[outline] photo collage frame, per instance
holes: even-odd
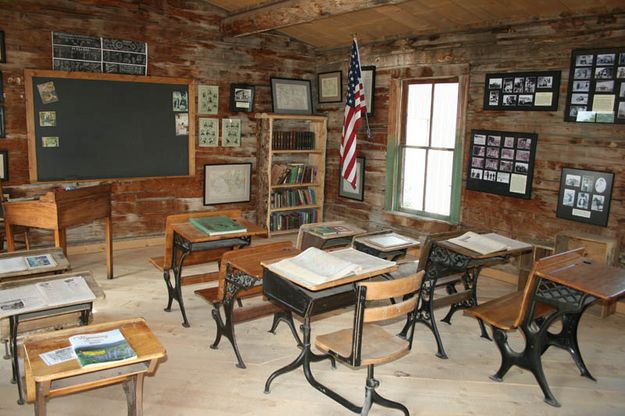
[[[561,176],[560,189],[556,213],[557,217],[607,227],[611,199],[612,187],[614,179],[614,174],[610,172],[605,172],[575,169],[571,168],[563,168]]]
[[[572,51],[568,91],[566,103],[565,121],[591,123],[625,123],[625,48],[609,48],[607,49],[581,49]]]
[[[534,162],[538,135],[531,133],[527,133],[481,130],[473,130],[471,134],[470,155],[468,166],[466,189],[526,199],[530,199],[533,178]]]
[[[484,103],[483,108],[487,110],[542,111],[556,111],[558,107],[559,91],[561,71],[543,71],[538,72],[498,73],[486,74],[485,81]]]

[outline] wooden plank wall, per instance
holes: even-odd
[[[57,184],[36,185],[28,184],[28,169],[23,69],[28,68],[51,69],[51,31],[56,31],[144,41],[148,43],[149,57],[148,75],[193,78],[200,84],[219,85],[220,104],[218,118],[234,117],[242,119],[242,146],[238,148],[196,148],[196,176],[191,178],[120,181],[113,185],[113,213],[114,235],[116,239],[157,235],[163,232],[165,217],[169,213],[202,209],[203,165],[210,163],[252,162],[255,175],[256,125],[250,114],[228,112],[230,83],[248,83],[256,85],[255,110],[261,112],[271,111],[269,76],[275,75],[293,78],[313,78],[313,52],[309,47],[282,36],[266,35],[244,38],[223,38],[219,31],[219,24],[224,12],[200,0],[89,1],[51,0],[0,0],[0,30],[5,31],[7,64],[0,64],[5,88],[6,139],[0,139],[0,148],[9,150],[9,180],[6,184],[13,196],[41,194]],[[101,239],[101,224],[69,230],[69,242]],[[251,219],[255,217],[255,184],[251,203],[217,206],[213,208],[241,208]]]
[[[532,199],[524,200],[465,190],[463,179],[461,225],[487,227],[512,236],[530,241],[552,242],[554,234],[567,229],[619,238],[623,247],[625,216],[625,125],[584,125],[563,122],[571,50],[577,48],[625,47],[625,13],[607,16],[562,19],[554,22],[523,25],[490,30],[406,39],[360,46],[361,65],[376,65],[375,114],[370,120],[373,137],[368,141],[362,129],[359,135],[358,153],[366,157],[365,199],[362,203],[337,197],[338,157],[342,119],[342,104],[326,104],[319,107],[329,115],[328,168],[326,174],[326,217],[346,219],[370,228],[377,226],[391,226],[416,234],[445,230],[448,226],[439,222],[419,220],[384,212],[386,153],[389,125],[395,121],[389,110],[390,79],[400,71],[437,65],[470,64],[470,81],[464,149],[464,167],[467,162],[470,129],[506,130],[538,133],[538,142]],[[486,111],[482,110],[485,73],[509,71],[562,70],[559,110],[555,112]],[[561,168],[566,167],[613,171],[615,178],[609,224],[604,228],[556,218],[555,213]],[[342,69],[345,79],[349,49],[319,52],[318,72]]]

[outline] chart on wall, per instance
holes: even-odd
[[[556,213],[557,217],[603,226],[607,226],[611,199],[612,187],[614,179],[614,174],[610,172],[605,172],[575,169],[571,168],[563,168],[561,177],[559,198]]]
[[[527,199],[531,198],[531,191],[533,176],[534,164],[537,142],[537,135],[533,133],[526,133],[482,130],[473,130],[471,134],[470,155],[467,176],[467,189]]]
[[[558,107],[559,90],[561,73],[557,71],[543,71],[538,72],[498,73],[486,74],[485,81],[484,103],[483,108],[487,110],[542,111],[556,111]]]
[[[565,115],[565,121],[589,123],[625,123],[625,48],[609,48],[605,49],[593,49],[573,50],[571,57],[571,61],[568,92],[567,97]]]

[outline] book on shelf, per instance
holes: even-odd
[[[39,255],[22,256],[0,259],[0,273],[7,273],[31,270],[35,270],[41,268],[53,267],[57,265],[57,263],[51,254],[43,254]]]
[[[119,329],[97,333],[76,335],[69,338],[70,343],[79,362],[81,367],[125,360],[136,358],[137,355]]]
[[[199,230],[211,236],[215,236],[222,235],[240,233],[247,231],[246,227],[238,223],[231,218],[226,216],[209,216],[205,217],[194,217],[189,219],[190,223]]]
[[[0,290],[0,318],[18,313],[25,313],[30,311],[48,307],[52,307],[95,300],[95,296],[82,276],[73,276],[65,278],[48,280],[47,281]]]
[[[530,248],[531,245],[523,242],[505,237],[495,233],[479,234],[470,231],[462,235],[448,240],[446,240],[452,243],[476,252],[483,255],[495,253],[503,251]]]
[[[271,166],[271,184],[274,185],[313,183],[316,179],[317,169],[315,166],[299,163],[292,162],[292,163],[285,164],[277,163]]]
[[[315,136],[314,132],[306,131],[274,131],[272,137],[272,150],[313,150],[315,147]]]

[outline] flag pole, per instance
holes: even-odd
[[[370,141],[372,138],[372,136],[368,118],[368,108],[365,108],[365,117],[366,127],[367,137]],[[358,64],[362,71],[362,66],[361,66],[359,49],[357,39],[357,34],[355,33],[354,32],[353,37],[354,41],[356,42],[356,46],[358,50],[358,60],[359,60]],[[365,90],[365,99],[369,92]],[[373,97],[374,96],[369,97],[372,99]]]

